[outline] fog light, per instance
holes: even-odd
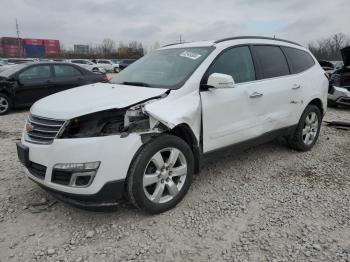
[[[100,162],[91,162],[87,163],[61,163],[54,165],[53,169],[52,182],[55,183],[65,185],[72,187],[86,187],[90,186],[93,181],[98,169],[100,165]]]

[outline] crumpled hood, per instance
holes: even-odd
[[[32,114],[48,118],[68,120],[76,117],[92,113],[115,108],[124,108],[155,97],[163,95],[168,89],[151,88],[134,86],[121,85],[106,83],[98,83],[71,89],[49,96],[38,101],[34,104],[30,110]]]
[[[344,64],[344,66],[350,66],[350,46],[343,48],[341,51]]]

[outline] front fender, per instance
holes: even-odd
[[[153,118],[159,121],[165,125],[170,129],[172,129],[181,124],[187,124],[191,129],[197,140],[200,141],[201,119],[201,104],[200,97],[197,91],[186,94],[186,95],[179,97],[169,95],[167,98],[156,101],[149,104],[145,105],[144,111]]]

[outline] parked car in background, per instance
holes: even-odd
[[[199,172],[202,160],[225,148],[250,146],[255,143],[266,142],[280,136],[287,138],[290,146],[300,151],[310,151],[318,139],[323,117],[327,109],[328,78],[309,50],[293,42],[271,38],[255,37],[236,37],[214,41],[198,42],[168,46],[150,53],[118,74],[108,83],[84,86],[53,95],[39,101],[32,106],[21,140],[17,145],[18,155],[25,168],[26,175],[32,180],[61,200],[85,207],[104,207],[116,204],[126,195],[133,205],[150,213],[159,213],[171,209],[182,200],[190,187],[194,173]]]
[[[111,60],[103,59],[97,59],[92,62],[95,62],[97,66],[100,66],[104,68],[107,72],[111,72],[118,73],[120,71],[119,66],[120,65],[115,63]]]
[[[131,64],[135,62],[137,60],[135,59],[124,59],[120,61],[119,66],[120,71],[124,69],[130,65]]]
[[[86,69],[95,73],[106,73],[105,67],[94,63],[86,59],[73,59],[69,60],[71,63],[76,64]]]
[[[122,59],[111,59],[112,62],[119,65],[122,61]]]
[[[93,73],[77,65],[69,63],[41,62],[43,63],[33,63],[16,65],[0,73],[0,115],[3,115],[7,113],[13,108],[31,105],[38,100],[49,95],[68,89],[88,84],[108,81],[107,75],[97,74]]]
[[[318,60],[319,63],[323,69],[328,75],[330,77],[335,70],[335,66],[332,62],[324,60]]]
[[[350,106],[350,46],[342,49],[341,51],[343,59],[343,67],[335,71],[332,75],[330,80],[330,84],[328,98],[328,102],[330,106],[336,106],[340,105],[345,106]]]

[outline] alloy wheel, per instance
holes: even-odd
[[[302,131],[302,136],[303,140],[306,145],[311,145],[314,141],[317,135],[319,126],[319,122],[317,114],[315,112],[311,112],[306,116],[305,120],[304,127]]]
[[[187,164],[186,159],[183,153],[178,149],[173,147],[169,147],[161,150],[155,153],[149,162],[146,167],[143,178],[143,185],[144,191],[148,199],[153,202],[158,204],[161,203],[165,203],[171,201],[175,197],[176,197],[184,185],[187,175]]]
[[[0,113],[3,113],[7,111],[9,107],[9,103],[7,99],[3,97],[0,97]]]

